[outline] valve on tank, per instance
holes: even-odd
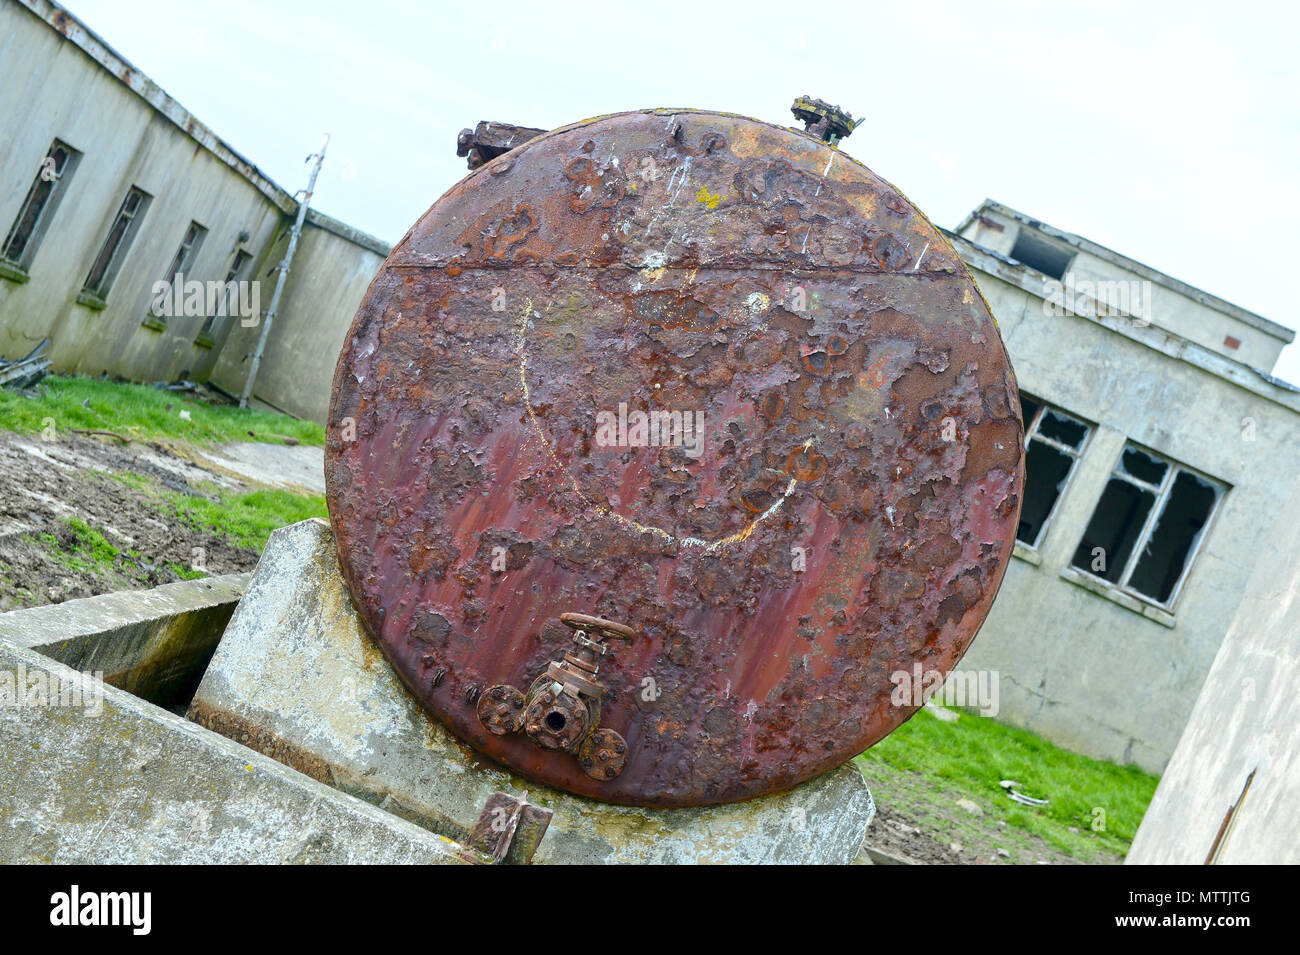
[[[521,731],[540,747],[573,754],[586,774],[601,781],[617,777],[627,761],[627,743],[617,731],[598,727],[604,686],[597,679],[601,659],[608,650],[605,637],[633,638],[636,631],[613,621],[577,613],[563,613],[559,619],[574,630],[573,645],[560,662],[552,661],[545,672],[535,679],[526,695],[513,686],[502,684],[490,686],[478,699],[477,716],[487,732],[500,736]]]

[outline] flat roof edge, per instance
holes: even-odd
[[[988,210],[1000,213],[1120,267],[1134,272],[1152,281],[1202,304],[1227,314],[1287,344],[1296,340],[1296,331],[1178,279],[1077,234],[1057,228],[990,198],[986,198],[958,227],[959,231],[969,225],[979,213]]]
[[[1151,324],[1141,329],[1122,325],[1128,319],[1105,319],[1097,316],[1076,315],[1081,320],[1088,321],[1214,376],[1292,411],[1300,414],[1300,387],[1263,371],[1223,355],[1160,326]],[[1047,301],[1040,284],[1038,289],[1026,273],[1041,274],[957,234],[942,230],[967,266],[1005,282],[1037,298]],[[1167,346],[1156,339],[1160,335],[1169,342]]]
[[[186,135],[193,139],[219,160],[244,178],[286,214],[296,213],[296,200],[200,121],[145,74],[119,54],[103,39],[69,11],[52,0],[19,0],[20,4],[138,96]]]
[[[355,244],[363,247],[386,259],[390,253],[392,247],[378,238],[331,217],[309,206],[305,218],[306,223],[330,232]]]

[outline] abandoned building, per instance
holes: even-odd
[[[987,200],[949,235],[997,318],[1021,388],[1026,431],[1027,481],[1018,542],[997,602],[961,668],[995,670],[1000,681],[1000,717],[1081,753],[1161,771],[1169,759],[1253,570],[1270,556],[1278,506],[1296,481],[1295,449],[1300,442],[1300,391],[1268,374],[1294,332],[1089,241]],[[63,8],[44,0],[0,2],[0,122],[8,132],[0,149],[0,356],[20,357],[47,336],[56,371],[155,381],[188,377],[239,394],[259,330],[257,318],[208,300],[201,314],[157,316],[151,308],[155,285],[183,275],[204,282],[273,281],[298,203]],[[338,352],[365,290],[390,250],[383,242],[311,210],[257,380],[255,396],[273,407],[324,423]]]

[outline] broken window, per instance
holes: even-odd
[[[1095,510],[1072,561],[1075,567],[1166,607],[1174,600],[1225,487],[1129,443],[1125,448]]]
[[[0,255],[5,261],[24,269],[29,266],[39,244],[66,190],[72,174],[81,156],[78,152],[56,138],[45,156],[15,220],[5,239]]]
[[[252,255],[243,249],[237,251],[226,277],[217,307],[206,319],[195,342],[209,347],[214,343],[213,334],[217,318],[230,316],[234,311],[235,305],[231,298],[237,293],[235,283],[242,280],[246,268],[251,263]]]
[[[1041,239],[1025,227],[1021,227],[1010,254],[1011,258],[1052,278],[1059,280],[1063,278],[1073,257],[1073,253]]]
[[[1016,539],[1031,547],[1036,547],[1074,468],[1090,430],[1088,425],[1058,409],[1021,393],[1022,414],[1025,425],[1026,472],[1022,510]]]
[[[124,256],[135,236],[152,197],[136,187],[132,187],[119,210],[83,287],[83,292],[103,301],[106,297]]]
[[[185,281],[184,273],[191,263],[207,231],[205,227],[192,220],[162,280],[170,291],[178,276],[183,286]],[[166,309],[160,314],[154,314],[152,310],[145,323],[158,327],[165,325]],[[177,290],[176,297],[169,296],[169,301],[182,297],[183,289]]]

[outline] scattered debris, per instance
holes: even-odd
[[[29,388],[39,382],[49,373],[52,363],[49,359],[40,356],[51,341],[47,336],[35,349],[22,359],[11,361],[0,358],[0,386],[21,389]]]
[[[289,446],[295,446],[300,444],[300,440],[296,437],[268,432],[259,434],[251,430],[246,433],[251,437],[256,438],[265,438],[267,437],[276,439]],[[185,416],[185,411],[181,413]]]
[[[116,432],[109,430],[83,429],[70,428],[68,430],[74,433],[88,435],[109,436],[115,438],[124,443],[130,443],[130,439]]]
[[[923,708],[931,715],[944,722],[952,723],[958,721],[960,717],[958,713],[941,706],[930,700],[925,703]]]
[[[1012,780],[1002,780],[1000,784],[1007,794],[1012,800],[1024,805],[1033,806],[1045,806],[1049,804],[1049,800],[1045,799],[1038,799],[1025,795],[1018,791],[1019,783]]]
[[[1006,849],[999,847],[995,849],[996,855],[1002,858],[1010,858],[1010,853]]]

